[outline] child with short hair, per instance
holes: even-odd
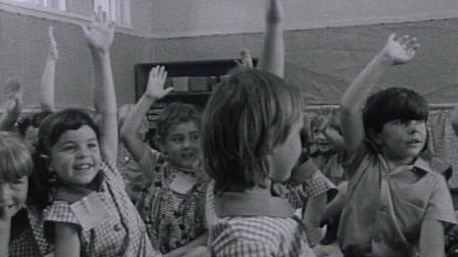
[[[456,223],[450,194],[443,176],[433,171],[420,155],[425,148],[428,136],[426,126],[429,110],[429,106],[425,99],[412,90],[404,88],[389,88],[378,92],[368,97],[376,82],[389,67],[409,62],[413,58],[418,45],[416,39],[408,36],[397,37],[393,33],[382,50],[355,79],[343,96],[341,102],[341,121],[345,145],[349,155],[346,166],[349,182],[346,197],[347,201],[341,219],[338,238],[344,256],[411,256],[419,253],[428,257],[444,255],[444,229],[450,224]]]
[[[43,223],[39,213],[30,202],[28,195],[29,184],[34,182],[28,180],[33,171],[33,161],[28,147],[15,134],[8,132],[0,131],[0,256],[7,257],[44,257],[53,252],[53,245],[48,242],[43,235]]]
[[[272,196],[271,187],[273,183],[288,180],[301,152],[300,131],[302,127],[302,99],[296,89],[288,85],[280,78],[268,72],[252,69],[244,69],[233,74],[217,88],[210,98],[204,113],[203,132],[203,142],[204,160],[206,171],[215,182],[215,210],[218,218],[210,229],[211,242],[210,249],[212,256],[315,256],[307,243],[305,231],[300,220],[294,217],[295,211],[286,199]]]
[[[55,257],[86,256],[161,256],[152,247],[141,218],[125,191],[125,185],[121,176],[115,166],[118,142],[118,135],[116,111],[116,98],[111,68],[109,51],[114,35],[114,24],[106,20],[106,16],[99,7],[90,26],[82,28],[93,58],[95,82],[94,94],[96,109],[101,116],[100,130],[92,118],[86,112],[75,109],[66,109],[55,113],[45,119],[39,129],[37,146],[34,155],[39,185],[33,193],[45,197],[38,199],[40,206],[45,207],[44,220],[48,222],[56,246]]]
[[[167,95],[173,88],[164,88],[165,81],[167,74],[164,68],[158,66],[151,70],[146,91],[129,115],[121,132],[125,146],[143,169],[144,185],[144,190],[139,196],[137,207],[146,225],[147,230],[153,245],[163,253],[169,256],[186,256],[205,244],[207,236],[204,221],[204,208],[207,179],[201,168],[200,132],[201,122],[201,113],[196,106],[180,103],[170,103],[160,114],[157,121],[156,142],[160,148],[160,152],[151,148],[135,135],[150,106],[156,101]]]

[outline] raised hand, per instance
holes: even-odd
[[[6,101],[4,105],[8,112],[14,113],[15,112],[20,112],[20,111],[22,104],[22,89],[21,85],[18,81],[14,80],[9,80],[5,85],[5,97]]]
[[[107,53],[113,41],[114,37],[114,23],[108,20],[106,12],[103,12],[100,5],[97,10],[94,14],[90,25],[88,26],[82,25],[82,30],[83,28],[84,35],[88,42],[89,47],[95,50],[102,52]]]
[[[266,21],[268,23],[278,23],[283,22],[283,20],[284,14],[282,5],[280,2],[280,0],[265,0],[268,2],[266,6],[267,6]]]
[[[51,25],[48,30],[49,40],[50,40],[48,57],[54,60],[57,60],[59,57],[58,49],[57,48],[57,44],[55,38],[53,34],[53,28]]]
[[[156,99],[160,99],[164,97],[166,95],[173,91],[173,88],[171,87],[165,89],[164,86],[167,76],[167,71],[166,71],[164,66],[155,66],[150,72],[147,87],[145,94],[146,94],[151,97]]]
[[[386,44],[381,53],[384,56],[389,58],[393,65],[403,64],[408,62],[414,58],[416,50],[419,48],[419,45],[416,38],[405,35],[401,37],[396,37],[396,34],[392,33],[389,37]]]
[[[235,60],[236,64],[240,67],[253,68],[253,61],[250,53],[249,50],[245,49],[240,52],[241,59],[237,60]]]

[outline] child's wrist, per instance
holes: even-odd
[[[376,56],[375,60],[381,64],[381,65],[388,66],[394,66],[395,64],[395,60],[389,55],[384,51],[383,50]]]

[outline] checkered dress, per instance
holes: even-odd
[[[205,231],[204,217],[205,201],[205,196],[207,185],[206,181],[202,178],[196,176],[195,173],[179,169],[172,165],[157,151],[152,149],[146,152],[139,163],[146,173],[144,191],[141,193],[137,203],[138,210],[145,223],[149,235],[154,247],[163,253],[167,253],[175,249],[185,245],[202,235]],[[174,191],[169,187],[175,177],[180,172],[187,172],[191,176],[195,176],[197,180],[198,181],[187,193],[183,194]]]
[[[287,191],[285,196],[295,209],[303,208],[305,203],[308,198],[312,198],[328,192],[330,190],[336,190],[336,186],[318,170],[314,174],[312,178],[306,180],[301,184],[295,186],[290,184],[286,183],[285,184]]]
[[[137,211],[125,191],[125,185],[121,176],[115,168],[109,163],[106,163],[102,168],[104,179],[101,188],[97,193],[104,205],[110,215],[95,227],[88,230],[81,229],[80,237],[82,254],[85,256],[95,257],[100,256],[141,256],[148,257],[161,255],[153,249],[150,241],[147,235],[145,227]],[[67,202],[60,201],[56,201],[44,211],[44,215],[45,221],[54,222],[70,223],[82,228],[82,224]]]
[[[11,239],[9,245],[9,257],[42,257],[51,253],[54,251],[54,246],[47,241],[44,236],[44,225],[43,221],[38,213],[31,208],[28,208],[23,211],[27,212],[27,216],[28,220],[20,221],[23,222],[27,222],[29,225],[24,231],[17,236]]]
[[[264,257],[268,256],[277,257],[314,257],[314,254],[307,242],[305,231],[300,221],[295,218],[276,218],[260,216],[254,217],[227,217],[219,219],[211,228],[211,235],[209,248],[213,257]]]

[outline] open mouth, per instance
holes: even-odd
[[[91,164],[85,163],[83,164],[79,164],[74,166],[74,169],[77,170],[82,171],[91,169],[94,166]]]

